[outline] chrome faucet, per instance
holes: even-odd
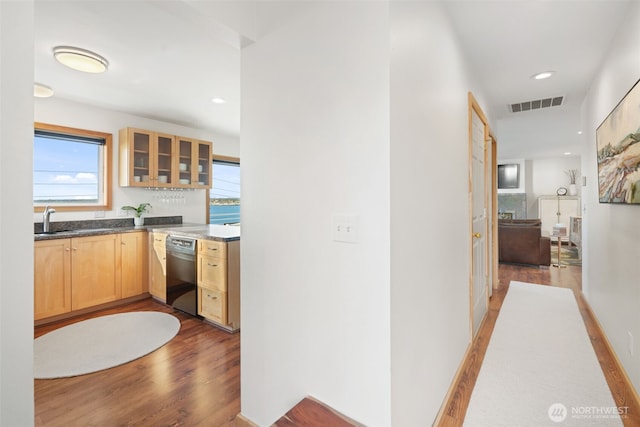
[[[46,233],[50,231],[50,216],[51,214],[56,212],[55,209],[51,208],[48,206],[46,206],[43,213],[43,232]]]

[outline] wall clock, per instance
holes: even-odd
[[[565,196],[567,193],[567,188],[563,187],[559,187],[556,192],[558,196]]]

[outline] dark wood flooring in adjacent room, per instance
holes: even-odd
[[[82,319],[121,312],[134,311],[161,311],[174,314],[181,322],[180,332],[172,341],[154,352],[124,365],[91,374],[70,378],[46,380],[35,380],[35,426],[187,426],[228,427],[235,426],[235,417],[240,411],[240,333],[229,334],[189,316],[174,311],[169,307],[148,299],[124,306],[36,328],[35,333],[36,337],[59,327]]]
[[[581,291],[582,271],[580,266],[569,266],[565,268],[547,267],[534,267],[505,264],[500,264],[499,269],[500,288],[494,292],[490,302],[489,311],[486,319],[481,327],[450,398],[445,404],[444,414],[438,425],[442,427],[457,427],[463,424],[465,414],[498,314],[507,291],[509,282],[513,280],[567,288],[574,290],[580,311],[606,379],[608,383],[618,407],[628,407],[628,416],[623,419],[624,427],[640,427],[640,407],[633,397],[633,392],[622,379],[623,375],[618,368],[614,358],[606,344],[603,336],[591,312],[587,307]],[[500,397],[496,395],[496,401],[499,406]]]

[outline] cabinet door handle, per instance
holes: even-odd
[[[219,265],[215,264],[212,264],[208,263],[208,266],[212,267],[216,267]]]
[[[64,250],[69,252],[70,250],[70,248],[64,248],[66,249]]]
[[[71,249],[74,251],[77,251],[77,248],[75,247]]]
[[[218,249],[216,248],[208,248],[208,250],[216,251]]]

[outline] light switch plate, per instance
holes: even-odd
[[[348,215],[340,214],[338,215],[333,215],[332,220],[332,237],[334,241],[353,243],[357,243],[358,237],[358,215]]]

